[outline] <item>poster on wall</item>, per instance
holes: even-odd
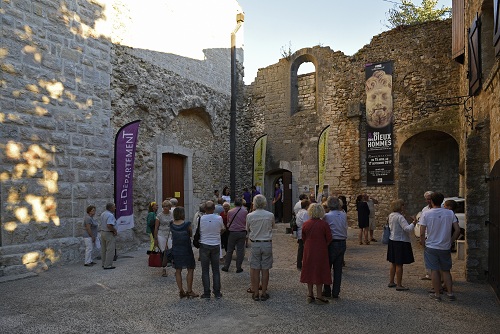
[[[117,229],[119,232],[134,227],[133,204],[133,180],[135,153],[140,120],[136,120],[127,124],[120,128],[115,137],[114,181],[114,191],[116,210],[115,215],[117,222]]]
[[[367,64],[365,67],[366,114],[367,146],[366,155],[367,181],[367,185],[381,185],[394,184],[393,143],[393,99],[392,95],[393,63],[391,61],[373,64]]]
[[[265,167],[266,155],[267,135],[263,135],[257,139],[254,145],[253,156],[253,185],[255,185],[258,191],[263,192],[264,186]]]

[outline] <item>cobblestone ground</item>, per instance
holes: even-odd
[[[386,246],[380,242],[358,246],[356,229],[350,229],[342,287],[340,298],[327,305],[306,304],[306,286],[300,283],[295,261],[297,245],[295,239],[285,232],[285,225],[279,225],[274,236],[274,266],[271,272],[269,293],[271,297],[268,301],[254,302],[246,291],[249,286],[249,268],[246,260],[243,273],[236,274],[234,261],[228,273],[221,272],[223,298],[219,300],[179,299],[172,268],[166,278],[160,276],[160,269],[147,267],[146,248],[119,256],[115,270],[102,270],[100,266],[88,267],[81,265],[55,267],[35,277],[0,284],[0,333],[232,333],[239,330],[248,333],[403,333],[497,333],[500,326],[500,307],[491,288],[485,284],[466,283],[463,273],[464,261],[454,260],[453,272],[457,302],[435,302],[428,297],[429,281],[419,280],[424,273],[422,258],[422,248],[414,242],[415,263],[404,267],[403,285],[410,287],[410,291],[400,292],[387,287],[389,266],[385,258]],[[199,264],[195,272],[194,291],[201,293],[201,270]],[[376,239],[380,238],[380,231],[376,231]]]

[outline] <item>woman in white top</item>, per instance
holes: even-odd
[[[162,252],[167,248],[169,248],[172,246],[172,242],[170,234],[170,223],[173,222],[173,216],[171,210],[170,210],[172,206],[170,201],[166,200],[162,202],[162,212],[158,213],[156,217],[155,227],[154,234],[154,246],[159,247]],[[163,267],[162,274],[163,278],[167,276],[166,267]]]
[[[390,206],[392,213],[389,215],[388,220],[390,232],[387,255],[387,261],[391,262],[390,273],[390,282],[387,286],[391,288],[395,286],[397,291],[405,291],[409,288],[402,286],[403,264],[409,264],[414,262],[414,259],[411,245],[410,234],[413,230],[416,223],[415,219],[411,217],[413,223],[409,224],[403,215],[404,209],[404,201],[401,199],[392,201]],[[396,275],[396,283],[393,281]]]
[[[310,219],[307,210],[310,204],[309,198],[305,198],[300,202],[301,206],[300,210],[298,211],[296,215],[297,237],[298,248],[297,255],[297,269],[300,270],[302,269],[302,263],[304,246],[302,238],[302,226],[304,222]]]
[[[224,201],[225,202],[231,203],[230,190],[227,186],[225,188],[224,186],[222,193],[222,197],[221,197]]]

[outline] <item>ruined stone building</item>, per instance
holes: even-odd
[[[162,18],[141,21],[139,9],[131,1],[78,1],[32,3],[28,1],[2,2],[1,97],[1,249],[4,272],[58,262],[75,261],[82,257],[81,222],[87,205],[93,204],[102,210],[113,197],[113,136],[121,125],[141,118],[134,176],[135,228],[120,234],[119,250],[129,248],[145,240],[145,220],[148,202],[173,196],[169,179],[180,180],[181,200],[191,216],[200,202],[211,197],[211,192],[231,183],[231,108],[236,105],[235,164],[236,195],[252,184],[253,143],[263,135],[267,135],[264,193],[270,200],[274,183],[281,180],[286,190],[285,209],[295,202],[301,192],[311,192],[318,183],[318,139],[323,129],[329,125],[327,162],[324,181],[330,193],[348,196],[350,225],[355,226],[354,198],[365,192],[378,199],[377,218],[380,227],[385,221],[391,199],[403,198],[414,215],[424,206],[423,193],[428,189],[466,198],[467,231],[466,236],[467,278],[497,284],[499,261],[498,234],[497,200],[498,188],[499,95],[498,18],[498,0],[453,1],[453,19],[394,29],[373,37],[372,41],[351,57],[322,45],[300,50],[259,71],[253,84],[243,87],[243,17],[236,1],[202,1],[201,14],[213,9],[212,15],[200,15],[175,1],[153,1],[160,14],[184,19],[176,23]],[[367,183],[367,141],[365,65],[391,61],[392,69],[394,183],[379,185]],[[168,31],[183,31],[194,42],[182,50],[181,36]],[[300,75],[299,68],[306,62],[314,63],[314,72]],[[232,63],[230,48],[238,49]],[[217,21],[221,26],[209,29]]]

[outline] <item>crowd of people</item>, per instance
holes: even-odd
[[[214,199],[202,202],[192,222],[186,220],[185,210],[175,198],[163,201],[160,212],[157,202],[149,203],[145,232],[150,236],[150,250],[158,249],[162,252],[170,248],[173,259],[172,263],[180,298],[211,298],[212,294],[217,299],[222,298],[220,272],[229,272],[234,254],[236,250],[235,273],[244,272],[243,265],[246,248],[250,245],[249,263],[250,267],[250,286],[247,290],[254,301],[265,301],[271,297],[268,292],[269,274],[273,264],[272,238],[276,220],[281,218],[266,209],[268,205],[267,199],[254,189],[250,193],[246,187],[241,198],[235,198],[232,208],[228,189],[223,190],[224,199],[218,196],[218,191],[214,191]],[[300,282],[307,285],[307,303],[328,304],[330,298],[339,298],[348,232],[347,205],[345,196],[325,196],[320,203],[304,193],[294,207],[297,244],[297,268],[300,272]],[[445,290],[449,301],[455,300],[450,271],[452,265],[451,256],[451,245],[458,238],[460,231],[454,211],[456,204],[451,200],[444,202],[444,196],[437,192],[426,192],[424,196],[428,204],[424,208],[418,221],[420,228],[420,242],[425,248],[424,256],[425,268],[429,271],[433,286],[429,291],[431,299],[439,301]],[[391,212],[387,219],[390,232],[386,259],[390,263],[388,287],[401,291],[409,290],[402,284],[403,265],[413,263],[414,259],[410,236],[417,223],[417,219],[406,214],[404,200],[398,199],[390,203]],[[108,203],[99,220],[95,219],[96,207],[89,206],[84,220],[85,266],[96,265],[93,261],[93,250],[100,249],[103,269],[114,269],[113,263],[117,231],[113,203]],[[366,194],[357,196],[356,201],[360,245],[377,242],[373,235],[375,227],[375,204],[380,203]],[[203,290],[201,296],[193,291],[194,270],[196,266],[192,240],[195,231],[199,236],[199,257]],[[187,269],[185,290],[182,280],[182,269]],[[281,195],[277,188],[273,198],[273,205]],[[161,276],[168,276],[167,265],[162,267]]]

